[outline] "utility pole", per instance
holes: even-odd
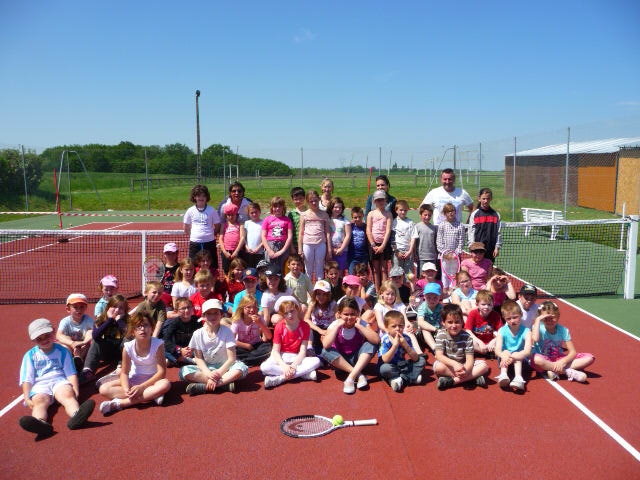
[[[202,175],[201,170],[201,161],[200,138],[199,111],[199,102],[200,90],[196,90],[195,94],[196,104],[196,148],[197,160],[196,169],[197,183],[200,184]]]

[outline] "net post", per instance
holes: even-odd
[[[627,247],[625,271],[624,292],[624,299],[633,301],[635,293],[635,281],[637,262],[638,228],[640,220],[640,215],[630,215],[630,226],[627,241]]]
[[[146,258],[146,244],[147,242],[146,231],[141,231],[141,261],[140,266],[144,265]],[[143,268],[140,268],[141,278],[141,287],[140,292],[144,292],[145,288],[145,277],[144,273]]]

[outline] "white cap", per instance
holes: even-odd
[[[331,286],[329,282],[325,280],[321,279],[316,282],[314,287],[313,290],[320,290],[330,294],[331,291]]]
[[[88,304],[88,302],[86,296],[82,294],[78,293],[73,293],[68,296],[66,300],[66,305],[78,303],[81,303]]]
[[[212,309],[217,309],[221,311],[224,311],[223,306],[221,301],[217,299],[212,299],[205,301],[202,306],[202,314],[203,314]]]
[[[431,262],[424,263],[421,269],[423,272],[429,270],[436,270],[437,272],[437,268],[435,264]]]
[[[294,297],[289,295],[285,295],[278,298],[274,306],[274,310],[276,313],[279,309],[280,305],[284,302],[292,302],[296,304],[297,306],[301,306],[298,300]]]
[[[30,339],[33,340],[42,335],[48,333],[53,332],[53,328],[51,323],[48,319],[40,318],[33,321],[29,324],[28,330]]]

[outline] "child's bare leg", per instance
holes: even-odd
[[[380,272],[381,268],[380,264],[380,260],[372,260],[372,266],[374,281],[377,290],[380,286],[381,282],[380,276],[381,274]]]
[[[513,364],[514,366],[514,373],[516,377],[522,377],[522,373],[523,363],[521,360],[515,360]]]
[[[50,404],[50,396],[45,394],[39,393],[31,397],[31,401],[33,402],[32,416],[38,419],[48,422],[48,408]]]
[[[431,350],[435,352],[435,341],[433,337],[433,334],[427,330],[422,329],[422,333],[423,337],[428,346]]]
[[[486,344],[486,351],[490,352],[494,352],[495,351],[495,347],[496,339],[495,336],[490,342]]]
[[[474,338],[473,340],[474,350],[475,352],[483,354],[487,352],[487,346],[481,340]]]
[[[462,377],[454,377],[454,383],[458,384],[459,383],[467,382],[487,373],[489,369],[487,364],[483,361],[478,361],[473,363],[474,365],[470,373]]]
[[[583,370],[590,365],[595,361],[595,357],[591,356],[584,356],[586,357],[576,358],[574,359],[568,367],[577,370]]]
[[[221,386],[226,385],[239,379],[242,377],[242,373],[240,370],[234,369],[235,370],[230,370],[226,372],[222,376],[220,380],[216,385]]]
[[[342,355],[341,355],[331,363],[333,367],[348,373],[351,378],[354,367],[346,361]],[[359,362],[364,355],[361,355],[357,362]],[[370,354],[369,357],[370,360]]]
[[[121,386],[119,378],[103,384],[99,389],[99,393],[104,396],[111,399],[120,398],[125,398],[126,394]]]
[[[351,372],[349,376],[352,380],[356,381],[364,368],[368,365],[371,359],[372,355],[367,353],[360,354],[356,363],[353,367]]]
[[[434,367],[434,372],[438,377],[443,376],[445,376],[454,377],[455,375],[454,371],[448,366],[441,362],[438,362]]]
[[[554,371],[554,362],[552,362],[548,360],[541,355],[537,354],[535,354],[533,358],[534,364],[541,369],[545,371]],[[555,372],[558,373],[563,373],[561,372]]]
[[[55,399],[63,406],[68,416],[71,417],[76,413],[79,407],[75,394],[71,385],[63,385],[55,390],[54,395]]]
[[[142,402],[149,402],[162,395],[169,391],[171,385],[168,379],[164,378],[159,380],[152,385],[145,389],[142,396]]]

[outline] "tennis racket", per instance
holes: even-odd
[[[156,257],[150,257],[145,260],[143,267],[143,275],[146,282],[157,281],[155,282],[160,282],[164,276],[165,270],[164,262],[160,258]]]
[[[456,275],[460,269],[460,259],[458,255],[455,251],[451,250],[447,250],[442,253],[441,258],[441,269],[443,274],[449,279],[449,283],[452,287],[456,286]]]
[[[322,436],[341,428],[354,426],[377,425],[377,419],[345,421],[341,424],[335,426],[332,420],[326,417],[317,415],[302,415],[288,418],[282,421],[280,425],[280,429],[285,435],[296,438],[309,438]]]

